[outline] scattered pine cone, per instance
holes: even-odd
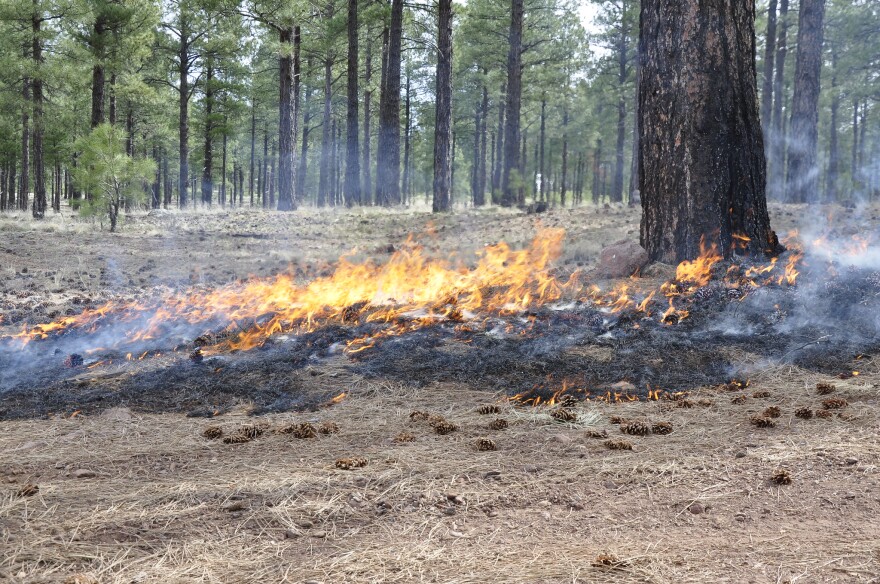
[[[589,429],[585,432],[586,437],[597,439],[607,438],[607,431],[603,430]]]
[[[353,457],[349,458],[345,458],[337,459],[335,463],[335,468],[343,470],[348,470],[365,467],[367,464],[367,460],[363,458],[357,457]]]
[[[765,417],[761,415],[755,415],[750,418],[751,423],[755,426],[761,428],[772,428],[776,426],[775,421],[769,418]]]
[[[420,410],[416,410],[411,412],[409,416],[411,421],[426,421],[432,416],[428,413]]]
[[[335,422],[331,421],[325,421],[318,425],[317,429],[319,433],[325,435],[334,434],[339,432],[339,426]]]
[[[575,406],[578,402],[577,398],[570,394],[566,394],[559,397],[558,401],[558,405],[563,408],[569,408]]]
[[[779,469],[774,472],[771,478],[772,482],[778,485],[788,485],[792,483],[792,479],[789,472],[784,469]]]
[[[458,430],[458,426],[453,423],[448,421],[444,419],[445,420],[440,420],[432,424],[432,426],[435,432],[440,435],[446,435]]]
[[[714,404],[711,400],[705,399],[698,399],[696,403],[701,406],[704,407],[710,407]]]
[[[67,356],[64,360],[63,365],[68,368],[75,368],[83,365],[84,361],[83,357],[79,354],[74,353]]]
[[[819,395],[827,395],[832,393],[836,391],[836,387],[834,384],[821,382],[816,384],[816,390]]]
[[[259,424],[250,424],[241,426],[237,431],[241,433],[251,439],[254,439],[262,435],[267,427],[267,425],[263,423]]]
[[[824,419],[829,419],[833,417],[833,412],[829,410],[823,410],[825,409],[816,411],[816,417]]]
[[[813,410],[807,407],[803,407],[796,410],[794,415],[798,418],[807,420],[813,418]]]
[[[844,399],[840,398],[830,398],[822,401],[822,405],[823,409],[828,410],[841,409],[846,407],[850,404]]]
[[[766,408],[762,414],[764,417],[771,418],[777,418],[781,417],[781,411],[779,407],[775,406],[771,406]]]
[[[250,442],[253,438],[246,433],[241,431],[242,430],[238,430],[230,435],[223,438],[223,444],[240,444]]]
[[[494,430],[503,430],[508,428],[509,424],[505,419],[498,418],[494,420],[488,425],[489,429]]]
[[[614,415],[616,416],[611,416],[609,420],[611,424],[615,424],[618,425],[627,423],[628,421],[627,419],[620,416]]]
[[[610,567],[618,565],[622,562],[615,556],[611,554],[599,554],[596,558],[591,564],[594,567]]]
[[[623,440],[609,440],[605,442],[605,446],[609,449],[614,450],[632,450],[633,446],[629,441]]]
[[[685,399],[678,399],[674,402],[677,408],[684,408],[688,409],[693,408],[694,404],[691,400]]]
[[[397,434],[394,438],[395,442],[402,443],[407,443],[415,441],[416,436],[409,432],[404,431]]]
[[[577,420],[577,414],[571,410],[563,408],[559,408],[552,411],[550,415],[556,420],[562,422],[573,422]]]
[[[203,437],[211,440],[220,439],[223,435],[223,431],[221,427],[217,426],[207,426],[202,432]]]
[[[477,450],[482,451],[492,451],[496,450],[496,445],[494,441],[490,439],[486,438],[479,438],[476,443]]]
[[[771,397],[771,393],[768,391],[755,391],[757,392],[753,392],[752,396],[755,398],[767,398]]]
[[[317,433],[316,429],[309,421],[293,426],[293,427],[290,433],[293,437],[300,439],[307,439],[316,437]]]
[[[482,405],[477,409],[477,413],[481,415],[497,414],[500,413],[500,409],[497,405],[491,404],[486,405]]]
[[[673,432],[673,424],[669,422],[663,421],[659,422],[655,422],[652,426],[652,433],[660,435],[667,435]]]
[[[646,436],[652,431],[648,424],[640,420],[635,420],[619,426],[622,433],[637,436]]]
[[[16,496],[22,498],[33,496],[39,492],[39,486],[32,484],[25,484],[16,492]]]
[[[731,399],[731,403],[734,404],[738,405],[746,402],[748,398],[748,396],[744,395],[740,395]]]

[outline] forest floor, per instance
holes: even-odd
[[[542,408],[513,407],[500,395],[468,383],[430,383],[418,388],[397,381],[348,377],[341,355],[291,374],[305,391],[347,395],[339,403],[312,411],[253,416],[248,401],[213,419],[187,417],[184,412],[148,413],[135,407],[113,407],[88,413],[0,422],[0,581],[94,583],[165,582],[483,582],[562,583],[609,582],[880,582],[880,354],[862,357],[858,376],[844,380],[791,366],[771,367],[755,378],[741,400],[716,386],[692,390],[686,402],[579,403],[576,422],[557,422]],[[157,213],[129,218],[121,233],[112,236],[81,220],[59,217],[42,224],[0,217],[0,314],[5,325],[44,321],[72,308],[115,295],[134,294],[158,284],[223,283],[250,275],[269,275],[295,266],[304,278],[322,273],[343,253],[383,260],[413,232],[432,254],[463,254],[502,240],[521,248],[541,225],[564,227],[568,233],[561,266],[590,268],[605,244],[639,237],[637,210],[589,207],[534,216],[497,210],[471,211],[440,217],[420,212],[304,210],[292,215],[243,212]],[[623,436],[612,417],[670,422],[675,430],[669,435]],[[244,424],[267,430],[249,443],[229,444],[203,437],[204,428],[218,425],[227,435]],[[275,430],[300,422],[335,423],[339,431],[301,440]],[[840,397],[849,405],[831,418],[798,419],[794,411]],[[417,410],[442,415],[460,428],[443,436],[409,414]],[[801,208],[773,207],[774,227],[784,234],[804,215]],[[773,428],[755,428],[749,418],[773,405],[780,409]],[[339,458],[364,458],[367,466],[343,471],[334,465]],[[626,438],[632,450],[611,450],[606,442]],[[479,438],[494,440],[497,451],[478,451]],[[789,472],[790,484],[778,484],[771,479],[780,469]],[[816,394],[820,381],[836,386],[832,396]],[[506,430],[488,428],[496,417],[508,421]],[[495,404],[499,412],[480,416],[477,408]],[[867,214],[863,221],[876,228],[878,216]]]

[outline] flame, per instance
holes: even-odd
[[[710,282],[712,278],[712,267],[723,259],[717,249],[717,245],[713,243],[710,247],[706,247],[704,239],[701,239],[700,248],[700,255],[693,261],[684,261],[679,264],[676,270],[676,280],[681,283],[689,283],[698,287],[704,286]]]

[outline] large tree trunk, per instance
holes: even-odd
[[[451,201],[452,163],[451,154],[452,118],[452,0],[438,0],[438,50],[436,74],[435,130],[434,153],[433,212],[448,211]]]
[[[324,63],[324,105],[322,123],[322,137],[319,167],[318,207],[334,204],[330,197],[331,185],[331,163],[332,137],[331,103],[332,81],[332,62],[328,57]]]
[[[47,204],[47,195],[46,191],[43,144],[44,127],[43,118],[43,86],[41,65],[43,60],[41,30],[42,16],[38,8],[38,0],[33,0],[32,27],[32,58],[35,68],[35,74],[32,80],[33,123],[33,158],[34,198],[32,210],[32,216],[37,219],[42,219],[45,215]]]
[[[403,0],[391,0],[391,21],[389,30],[385,81],[380,99],[380,114],[377,159],[377,182],[376,189],[377,203],[388,206],[397,204],[401,202],[400,185],[400,119],[399,121],[401,63],[403,11]]]
[[[279,135],[278,144],[279,154],[277,183],[278,191],[278,201],[277,208],[281,211],[290,211],[296,209],[296,203],[294,197],[294,136],[292,103],[293,99],[292,43],[294,30],[292,26],[285,26],[280,31],[281,54],[279,60]]]
[[[201,186],[201,198],[204,205],[211,206],[213,202],[213,113],[214,98],[213,65],[209,57],[205,66],[206,71],[205,80],[205,105],[204,150],[202,175]]]
[[[522,82],[522,42],[524,11],[524,0],[511,0],[511,19],[508,38],[509,42],[507,64],[507,82],[506,121],[504,135],[504,168],[502,182],[501,206],[514,206],[518,199],[518,191],[521,186],[522,179],[519,175],[520,121]]]
[[[344,186],[344,195],[346,206],[350,207],[361,202],[360,176],[358,111],[359,105],[358,72],[359,65],[358,44],[358,0],[348,0],[348,26],[347,89],[346,164]]]
[[[768,137],[768,133],[771,126],[771,116],[773,101],[773,76],[776,40],[777,6],[778,0],[770,0],[768,10],[768,15],[764,59],[764,68],[762,84],[761,103],[761,120],[764,131],[765,142],[769,142]]]
[[[362,153],[363,159],[362,163],[363,179],[361,185],[361,204],[368,205],[372,203],[371,145],[371,101],[372,93],[370,88],[370,84],[372,75],[372,39],[369,34],[368,29],[365,59],[364,98],[363,127],[363,144]]]
[[[768,191],[771,198],[782,199],[784,194],[785,158],[785,122],[783,112],[785,100],[785,64],[787,56],[787,41],[789,0],[781,0],[778,19],[779,25],[779,34],[776,46],[775,71],[773,94],[772,129],[769,133],[770,143],[767,157],[769,168],[769,186]]]
[[[640,241],[652,260],[670,263],[696,258],[704,245],[715,245],[723,255],[747,251],[757,255],[778,253],[780,246],[770,224],[765,198],[765,163],[759,115],[755,66],[754,3],[698,0],[642,0],[640,51],[641,56],[639,169],[643,212]],[[748,237],[748,242],[735,251],[734,235]]]
[[[817,202],[819,198],[817,151],[818,127],[818,104],[820,88],[825,0],[801,0],[797,40],[798,45],[795,74],[790,131],[786,192],[786,200],[793,202]]]

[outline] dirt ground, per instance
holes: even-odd
[[[212,420],[114,407],[93,414],[0,422],[0,581],[94,583],[165,582],[509,582],[538,583],[631,582],[880,582],[880,359],[867,354],[852,366],[860,375],[844,379],[787,366],[767,366],[744,388],[705,387],[677,401],[576,404],[577,420],[557,421],[548,409],[511,406],[504,397],[467,384],[439,383],[416,388],[397,382],[348,378],[339,357],[295,373],[305,390],[346,397],[316,411],[252,416],[249,402]],[[422,212],[304,211],[291,215],[242,212],[189,214],[161,213],[130,218],[117,236],[67,216],[41,224],[0,217],[0,313],[3,327],[45,320],[113,295],[137,295],[157,284],[218,283],[292,268],[304,278],[320,274],[342,253],[382,260],[412,232],[436,255],[465,254],[492,242],[525,245],[540,224],[567,229],[563,267],[589,267],[607,243],[638,237],[638,211],[621,208],[582,208],[534,216],[495,210],[463,212],[438,218]],[[624,435],[619,419],[671,423],[671,434]],[[227,438],[244,426],[259,437],[236,445],[202,436],[206,428],[219,427]],[[803,214],[800,208],[773,208],[775,229],[785,234]],[[413,411],[442,416],[458,428],[442,435]],[[755,427],[750,418],[775,406],[774,427]],[[336,468],[344,457],[367,463],[355,469]],[[329,432],[309,436],[305,421]],[[612,450],[608,444],[624,440],[632,450]],[[481,438],[493,441],[496,450],[479,450]],[[498,412],[479,414],[481,405],[497,405]],[[834,385],[821,396],[816,383]],[[863,220],[875,228],[877,217],[867,214]]]

